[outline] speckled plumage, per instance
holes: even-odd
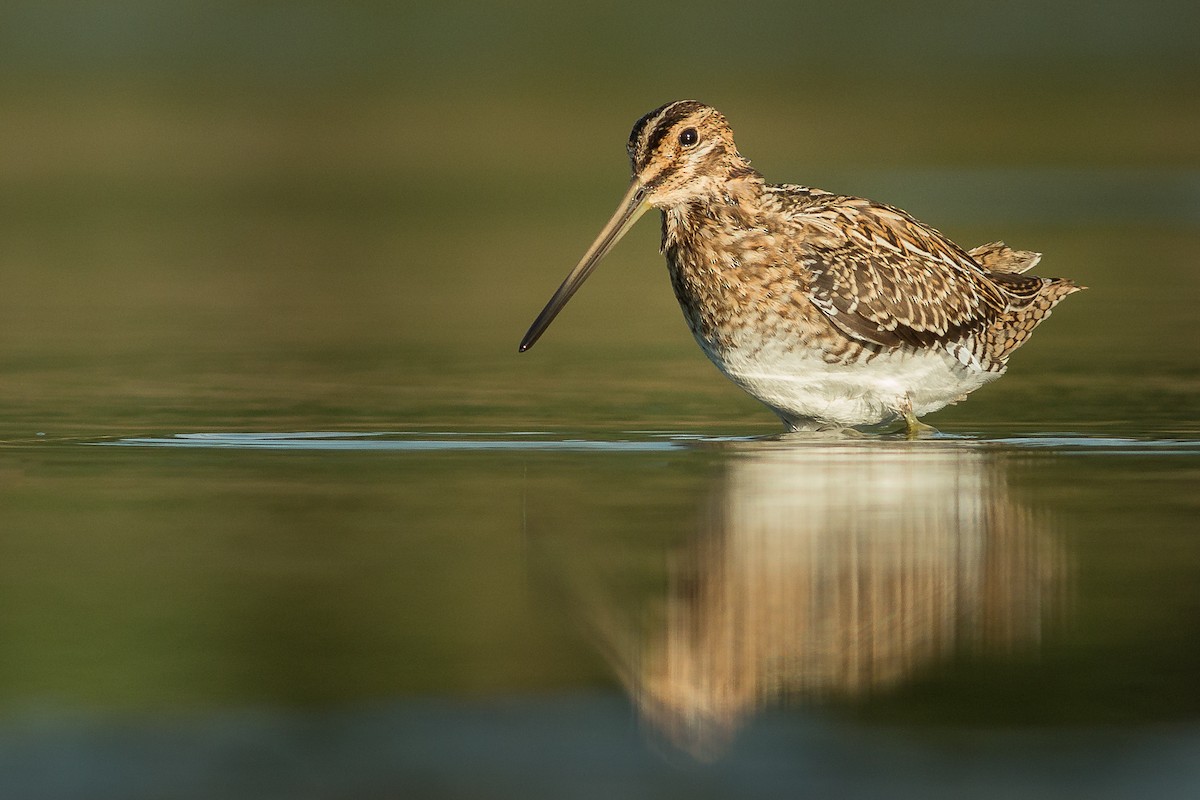
[[[739,154],[726,119],[716,110],[695,101],[675,101],[647,114],[635,124],[627,146],[635,178],[621,208],[533,325],[520,349],[528,349],[607,251],[649,206],[662,211],[662,250],[667,259],[672,285],[688,326],[707,356],[733,381],[774,410],[791,429],[872,424],[905,418],[912,428],[916,417],[953,403],[1003,373],[1009,357],[1062,298],[1080,288],[1068,280],[1025,276],[1041,255],[992,243],[968,252],[898,208],[798,185],[771,185]]]

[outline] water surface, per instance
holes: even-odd
[[[926,440],[621,431],[607,434],[404,432],[209,432],[12,443],[5,450],[6,594],[5,782],[29,795],[283,796],[354,771],[356,791],[408,790],[550,796],[603,786],[770,796],[778,785],[827,785],[868,796],[885,784],[895,796],[945,796],[946,782],[1005,795],[1057,786],[1071,796],[1117,797],[1152,776],[1167,795],[1198,784],[1194,748],[1200,742],[1196,594],[1200,555],[1194,527],[1200,439],[1028,433],[1013,436],[945,435]]]

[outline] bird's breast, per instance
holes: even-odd
[[[720,209],[704,208],[664,212],[663,246],[674,292],[690,329],[707,351],[720,352],[745,339],[746,331],[778,341],[800,341],[805,331],[821,325],[820,315],[808,298],[809,276],[796,255],[797,247],[785,234],[746,215]]]

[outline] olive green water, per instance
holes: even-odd
[[[904,14],[882,3],[866,13],[765,4],[733,18],[628,8],[565,13],[547,9],[264,6],[127,4],[86,12],[15,3],[0,32],[0,679],[0,796],[29,798],[656,797],[1194,797],[1200,790],[1200,316],[1200,130],[1193,11],[1112,7],[1093,20],[1028,7],[1009,17],[984,4]],[[905,207],[969,247],[996,239],[1046,253],[1038,270],[1084,283],[1013,359],[1008,376],[928,420],[943,432],[930,440],[777,437],[779,422],[721,378],[692,344],[671,295],[650,219],[629,234],[531,353],[515,353],[521,334],[615,206],[628,173],[621,147],[633,120],[662,101],[695,94],[725,110],[745,152],[768,177],[870,196]],[[694,45],[741,33],[726,60]]]

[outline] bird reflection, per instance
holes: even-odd
[[[1040,640],[1044,624],[1060,605],[1065,560],[1036,514],[1011,499],[1002,458],[978,447],[937,443],[802,443],[758,442],[732,454],[695,535],[668,558],[666,602],[631,634],[596,592],[587,611],[598,642],[649,724],[697,757],[715,756],[753,712],[765,705],[817,698],[853,698],[887,689],[958,652],[994,652],[1028,648]]]

